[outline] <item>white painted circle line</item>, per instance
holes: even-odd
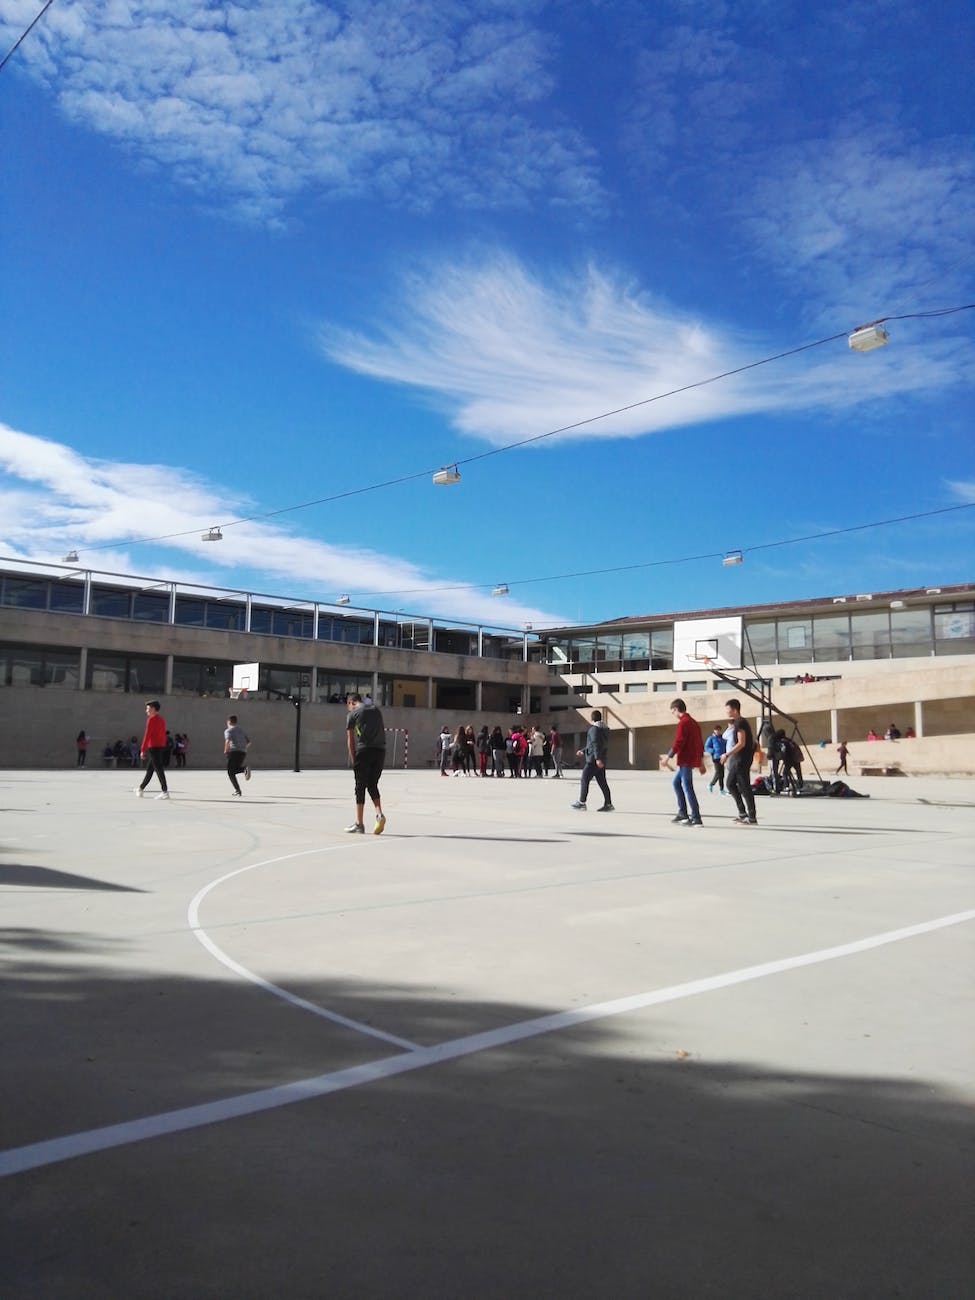
[[[188,905],[187,918],[191,933],[218,962],[244,979],[301,1010],[307,1011],[333,1023],[408,1051],[418,1050],[417,1044],[358,1021],[350,1019],[289,992],[251,971],[231,957],[214,942],[199,923],[199,908],[205,897],[223,883],[246,872],[313,854],[339,851],[340,846],[325,846],[280,856],[233,870],[212,881],[197,893]]]
[[[142,1141],[255,1114],[345,1090],[567,1028],[857,954],[974,920],[973,909],[817,951],[748,967],[720,975],[572,1010],[547,1015],[349,1068],[250,1093],[70,1135],[0,1152],[0,1177]]]

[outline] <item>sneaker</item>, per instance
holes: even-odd
[[[364,834],[364,825],[360,823],[355,823],[345,828],[346,833],[353,833]]]
[[[154,796],[158,800],[170,800],[170,795],[168,791],[164,791]]]
[[[687,819],[689,820],[685,823],[689,826],[695,826],[699,827],[703,825],[703,820],[700,818]]]
[[[585,811],[587,807],[585,801],[577,800],[570,805],[573,809]]]
[[[244,771],[244,775],[245,781],[249,781],[251,778],[251,770],[249,767],[245,767]]]
[[[756,825],[756,822],[747,820],[747,818],[737,817],[732,820],[732,825],[743,826]]]
[[[386,819],[384,814],[380,813],[376,817],[373,834],[380,835],[383,833],[386,823]]]
[[[610,803],[606,803],[597,809],[596,811],[603,812],[615,811],[614,806]]]
[[[684,815],[678,814],[671,819],[673,824],[687,824],[690,820],[686,814]]]
[[[144,798],[144,790],[140,787],[135,787],[133,791],[137,798]]]
[[[236,798],[242,797],[241,791],[237,790],[232,792],[232,797],[238,797]]]

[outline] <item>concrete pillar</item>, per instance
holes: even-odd
[[[432,676],[428,676],[426,690],[426,707],[432,710],[435,704],[434,693],[434,680]]]
[[[80,651],[79,662],[79,689],[83,690],[86,689],[87,668],[88,651],[87,647],[82,647]]]
[[[636,766],[636,730],[633,728],[629,728],[627,734],[627,756],[630,767]]]
[[[378,671],[373,671],[372,676],[372,688],[371,693],[373,701],[378,703],[379,699],[379,675]]]
[[[247,593],[245,603],[245,632],[251,632],[252,598],[250,593]]]
[[[166,656],[164,674],[164,682],[163,695],[168,696],[172,695],[173,679],[174,656],[171,654]]]
[[[840,738],[838,728],[838,711],[834,708],[830,708],[830,724],[831,740],[834,745],[840,742]]]
[[[85,571],[83,597],[83,615],[90,615],[91,609],[92,575],[91,570]]]
[[[922,737],[924,733],[923,728],[923,702],[919,700],[914,702],[914,729],[918,738]]]
[[[482,712],[483,706],[483,685],[480,680],[475,683],[475,712],[479,714]]]
[[[521,689],[521,712],[523,717],[527,717],[530,710],[530,685],[524,684]]]
[[[168,623],[175,626],[176,618],[176,584],[171,582],[169,592]]]

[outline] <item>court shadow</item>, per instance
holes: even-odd
[[[108,892],[121,892],[142,893],[146,891],[137,888],[99,880],[63,871],[30,864],[5,863],[0,865],[0,886],[6,886],[22,888],[53,888],[75,890],[94,890]]]

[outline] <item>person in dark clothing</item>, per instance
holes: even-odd
[[[586,800],[591,781],[595,779],[604,797],[604,803],[597,811],[614,811],[610,790],[605,774],[606,760],[608,749],[608,729],[602,722],[601,710],[594,710],[591,715],[592,723],[588,730],[585,748],[577,751],[577,756],[584,758],[579,797],[571,806],[578,810],[586,810]]]
[[[753,826],[757,824],[754,796],[750,780],[750,772],[754,754],[754,739],[750,724],[741,716],[739,699],[732,699],[726,702],[726,710],[733,729],[733,744],[729,746],[722,758],[725,769],[727,787],[735,800],[739,815],[734,820],[734,824],[741,826]]]
[[[382,714],[374,703],[364,703],[359,693],[347,696],[347,739],[349,759],[353,768],[355,785],[356,822],[345,829],[351,833],[364,833],[364,812],[365,796],[368,792],[374,804],[376,815],[373,833],[380,836],[385,828],[386,818],[382,811],[379,783],[384,764],[386,747],[385,732]]]

